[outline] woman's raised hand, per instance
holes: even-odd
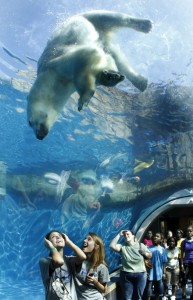
[[[65,234],[63,233],[62,232],[62,236],[64,240],[66,245],[68,245],[70,241],[69,237]]]
[[[46,248],[50,249],[54,247],[51,241],[45,238],[44,239],[44,244]]]

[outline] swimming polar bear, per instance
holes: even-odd
[[[58,116],[62,111],[65,104],[75,91],[79,93],[78,108],[79,112],[85,104],[87,105],[94,94],[97,85],[114,86],[126,77],[133,85],[141,91],[145,90],[147,86],[147,79],[135,71],[129,66],[125,57],[118,45],[113,44],[111,37],[116,29],[126,27],[131,28],[144,33],[148,33],[152,26],[151,21],[144,19],[140,19],[131,17],[126,14],[107,11],[93,11],[74,16],[64,22],[55,30],[48,43],[38,62],[37,78],[32,87],[28,96],[28,102],[27,109],[29,125],[32,127],[37,138],[41,140],[47,135]]]

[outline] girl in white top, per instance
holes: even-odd
[[[165,299],[167,299],[166,296],[168,292],[168,288],[171,283],[172,286],[172,295],[170,299],[173,300],[175,300],[176,290],[177,286],[179,282],[179,259],[180,251],[178,247],[177,246],[177,242],[175,238],[173,237],[171,237],[167,240],[168,244],[168,248],[165,249],[167,258],[165,279],[164,282],[164,288]]]

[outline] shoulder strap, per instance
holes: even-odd
[[[141,251],[142,249],[142,243],[139,243],[139,247]]]

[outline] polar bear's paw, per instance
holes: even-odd
[[[105,70],[101,72],[99,80],[100,84],[102,85],[111,87],[117,85],[117,84],[125,79],[125,76],[116,71],[110,70]]]
[[[144,76],[137,74],[139,75],[132,79],[131,81],[136,88],[138,88],[142,93],[147,87],[148,81]]]
[[[78,104],[78,111],[80,112],[83,108],[84,103],[79,99]]]
[[[130,23],[131,28],[132,28],[136,30],[144,33],[148,33],[152,28],[152,22],[150,20],[142,19],[136,19],[132,18],[131,22],[130,20],[131,24]]]
[[[88,100],[84,102],[80,99],[78,101],[78,109],[79,113],[83,108],[83,107],[87,107],[89,103],[90,100]]]

